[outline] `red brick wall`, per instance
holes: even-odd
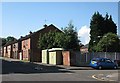
[[[30,56],[29,57],[30,44],[30,38],[23,40],[22,43],[22,52],[23,60],[29,60]]]
[[[2,49],[4,50],[3,53],[3,57],[6,57],[7,53],[6,52],[7,48],[5,47]]]
[[[45,34],[46,33],[50,32],[51,31],[55,31],[60,32],[60,30],[58,30],[55,26],[51,25],[47,27],[42,29],[34,34],[33,36],[32,34],[31,41],[31,60],[39,62],[42,62],[42,53],[40,49],[39,47],[38,49],[38,41],[41,33],[41,36]]]
[[[12,44],[13,51],[12,55],[14,59],[19,59],[18,52],[18,43],[13,43],[15,44]]]
[[[87,53],[88,52],[88,48],[82,48],[79,50],[83,53]]]
[[[1,46],[0,51],[0,56],[3,57],[3,48]]]
[[[12,58],[12,47],[13,46],[9,45],[7,47],[7,53],[6,57],[11,58]]]
[[[41,52],[39,48],[38,47],[38,41],[40,36],[40,32],[38,32],[34,34],[31,38],[31,61],[39,62],[43,61],[41,59]]]
[[[30,38],[23,40],[22,43],[22,50],[26,49],[30,49]]]
[[[18,43],[14,43],[12,46],[13,46],[13,51],[18,51]]]
[[[63,65],[70,66],[70,51],[64,51],[62,52],[63,58]]]
[[[22,49],[23,59],[29,60],[28,59],[31,61],[38,62],[42,62],[42,58],[41,60],[42,56],[41,58],[42,53],[41,55],[41,50],[42,49],[38,48],[38,41],[41,33],[41,37],[44,33],[48,33],[50,31],[55,31],[55,30],[60,32],[60,30],[58,30],[55,26],[51,25],[38,31],[34,33],[29,34],[30,38],[31,39],[26,39],[22,41]],[[26,41],[28,43],[26,47]]]

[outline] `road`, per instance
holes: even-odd
[[[48,65],[38,64],[26,62],[17,61],[11,60],[13,61],[9,60],[8,60],[0,59],[1,60],[2,60],[2,81],[89,81],[87,82],[92,81],[102,81],[102,80],[94,78],[97,75],[102,75],[102,74],[106,75],[116,73],[118,73],[118,70],[97,70],[87,67],[66,67],[62,66]],[[113,78],[115,79],[110,79],[116,81],[119,79],[117,78]]]

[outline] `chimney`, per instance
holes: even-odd
[[[23,36],[20,37],[23,38]]]
[[[44,28],[47,28],[47,25],[45,23]]]
[[[32,34],[32,31],[28,32],[31,34]]]

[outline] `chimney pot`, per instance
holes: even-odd
[[[48,26],[45,24],[44,27],[45,28]]]
[[[31,34],[32,34],[32,31],[28,32]]]

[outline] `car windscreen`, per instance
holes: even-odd
[[[95,58],[91,60],[94,61],[99,62],[101,60],[97,58]]]
[[[106,62],[112,63],[112,60],[108,59],[106,59]]]

